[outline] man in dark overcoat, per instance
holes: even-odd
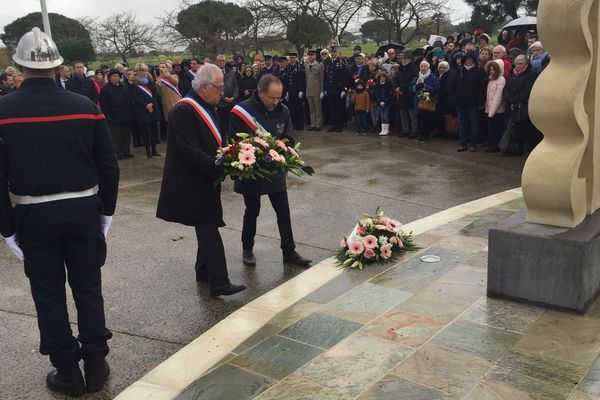
[[[168,150],[166,157],[162,185],[157,210],[157,217],[167,221],[195,227],[198,244],[197,257],[195,267],[197,281],[208,281],[211,296],[231,295],[244,290],[245,286],[232,284],[229,280],[223,243],[218,228],[225,226],[220,196],[222,186],[214,184],[222,169],[215,157],[217,150],[226,139],[222,136],[216,107],[223,93],[224,81],[222,72],[216,65],[206,64],[200,68],[192,84],[192,90],[174,106],[169,117]]]

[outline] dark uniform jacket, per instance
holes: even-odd
[[[327,92],[327,96],[339,96],[342,91],[345,91],[348,78],[348,70],[343,60],[339,57],[325,62],[325,91]]]
[[[304,66],[298,62],[293,63],[289,63],[284,70],[281,79],[285,79],[284,85],[286,89],[290,96],[298,97],[300,91],[301,92],[306,93],[306,80]]]
[[[107,123],[111,125],[119,125],[128,124],[132,121],[133,105],[133,99],[130,91],[132,88],[127,85],[120,82],[117,86],[109,82],[102,90],[100,94],[100,106],[106,117]]]
[[[191,84],[195,76],[196,75],[192,72],[190,73],[191,69],[190,71],[186,71],[181,73],[178,86],[179,90],[182,95],[189,92],[192,88]]]
[[[158,93],[155,85],[153,81],[149,79],[147,85],[142,85],[145,87],[152,93],[152,99],[144,93],[140,87],[138,87],[139,81],[135,76],[130,84],[130,88],[133,98],[133,108],[137,124],[142,125],[161,120],[161,111],[158,102]],[[153,111],[150,113],[146,107],[149,103],[153,103]]]
[[[54,79],[31,78],[24,81],[19,91],[0,99],[0,233],[6,237],[13,234],[22,216],[27,213],[28,219],[41,224],[49,223],[72,222],[102,214],[113,215],[116,205],[119,175],[118,164],[104,117],[96,105],[83,96],[58,88]],[[78,192],[99,186],[98,196],[28,205],[19,205],[13,210],[8,191],[18,195],[40,196],[65,192]],[[81,208],[77,205],[88,203],[96,206]],[[91,209],[93,215],[87,215]]]
[[[65,88],[68,90],[78,94],[83,95],[90,99],[92,102],[97,103],[98,101],[98,93],[94,84],[89,78],[85,77],[80,77],[76,75],[67,80]],[[57,83],[60,84],[60,82]]]
[[[273,111],[267,111],[261,102],[256,90],[251,98],[239,104],[254,117],[258,122],[274,136],[278,138],[286,138],[293,144],[294,140],[291,134],[291,122],[289,109],[284,105],[280,103]],[[234,183],[234,191],[244,195],[259,195],[277,193],[286,191],[286,183],[284,174],[282,173],[273,177],[269,177],[270,181],[265,179],[249,180],[236,180]],[[240,118],[236,114],[232,113],[230,117],[230,127],[229,131],[233,134],[241,132],[250,133],[254,133],[250,127]]]
[[[157,210],[157,217],[167,221],[180,223],[185,225],[212,228],[224,226],[222,207],[220,198],[221,186],[214,184],[223,167],[215,165],[215,157],[219,144],[207,126],[191,105],[179,101],[172,109],[169,118],[167,141],[168,151],[166,155],[162,185]],[[190,97],[207,109],[218,127],[218,115],[214,107],[204,102],[196,92],[192,91],[185,97]]]

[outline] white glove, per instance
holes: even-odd
[[[303,98],[303,92],[299,92],[298,96],[300,100],[301,99]]]
[[[112,220],[112,216],[110,216],[100,215],[100,226],[101,230],[104,235],[105,239],[107,236]]]
[[[22,249],[19,247],[19,243],[16,234],[13,234],[13,235],[9,237],[4,239],[7,245],[15,256],[21,261],[23,261],[24,257]]]
[[[345,97],[346,93],[345,91],[342,91],[340,95],[340,97],[341,99]]]
[[[383,107],[385,107],[385,102],[381,101],[383,102],[380,102],[380,106]]]
[[[284,100],[287,101],[289,101],[289,93],[286,93]]]
[[[321,92],[320,95],[320,99],[323,99],[325,96],[325,92]]]

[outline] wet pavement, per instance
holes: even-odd
[[[225,182],[222,199],[227,227],[221,230],[226,249],[231,281],[249,286],[248,290],[225,299],[210,299],[206,284],[197,284],[194,279],[195,237],[192,228],[164,222],[154,216],[162,172],[162,158],[147,159],[136,149],[137,158],[121,162],[122,178],[117,211],[109,236],[109,256],[103,271],[104,293],[108,327],[114,332],[109,359],[113,373],[107,389],[86,399],[110,399],[162,361],[232,312],[299,273],[302,269],[282,266],[275,215],[266,197],[258,223],[255,250],[258,264],[255,269],[242,266],[240,239],[244,207],[242,197],[233,193],[231,181]],[[404,222],[412,221],[465,202],[519,186],[524,159],[482,153],[456,153],[456,142],[438,139],[424,145],[395,137],[359,136],[350,132],[334,133],[302,133],[297,135],[302,144],[304,157],[316,170],[314,177],[290,178],[288,186],[294,234],[299,252],[316,263],[330,256],[343,236],[347,235],[363,212],[373,212],[379,205],[389,215]],[[34,307],[22,268],[4,246],[0,246],[0,336],[2,340],[0,399],[61,399],[45,389],[44,382],[49,366],[48,360],[37,353],[38,335]],[[73,312],[71,321],[77,321]]]

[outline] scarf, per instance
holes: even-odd
[[[418,81],[420,81],[424,82],[431,74],[431,70],[428,70],[426,74],[422,74],[420,71],[419,74]]]
[[[138,77],[140,83],[144,85],[147,85],[148,84],[148,80],[147,76],[141,76],[143,77]]]
[[[469,71],[475,67],[477,65],[475,64],[470,65],[470,66],[465,64],[464,67],[467,71]]]
[[[515,66],[513,70],[514,75],[517,76],[521,75],[524,72],[528,69],[528,65],[526,63],[523,67]]]
[[[534,72],[539,73],[542,71],[543,67],[543,63],[548,56],[548,52],[544,52],[543,54],[538,57],[532,57],[531,61],[532,69]]]

